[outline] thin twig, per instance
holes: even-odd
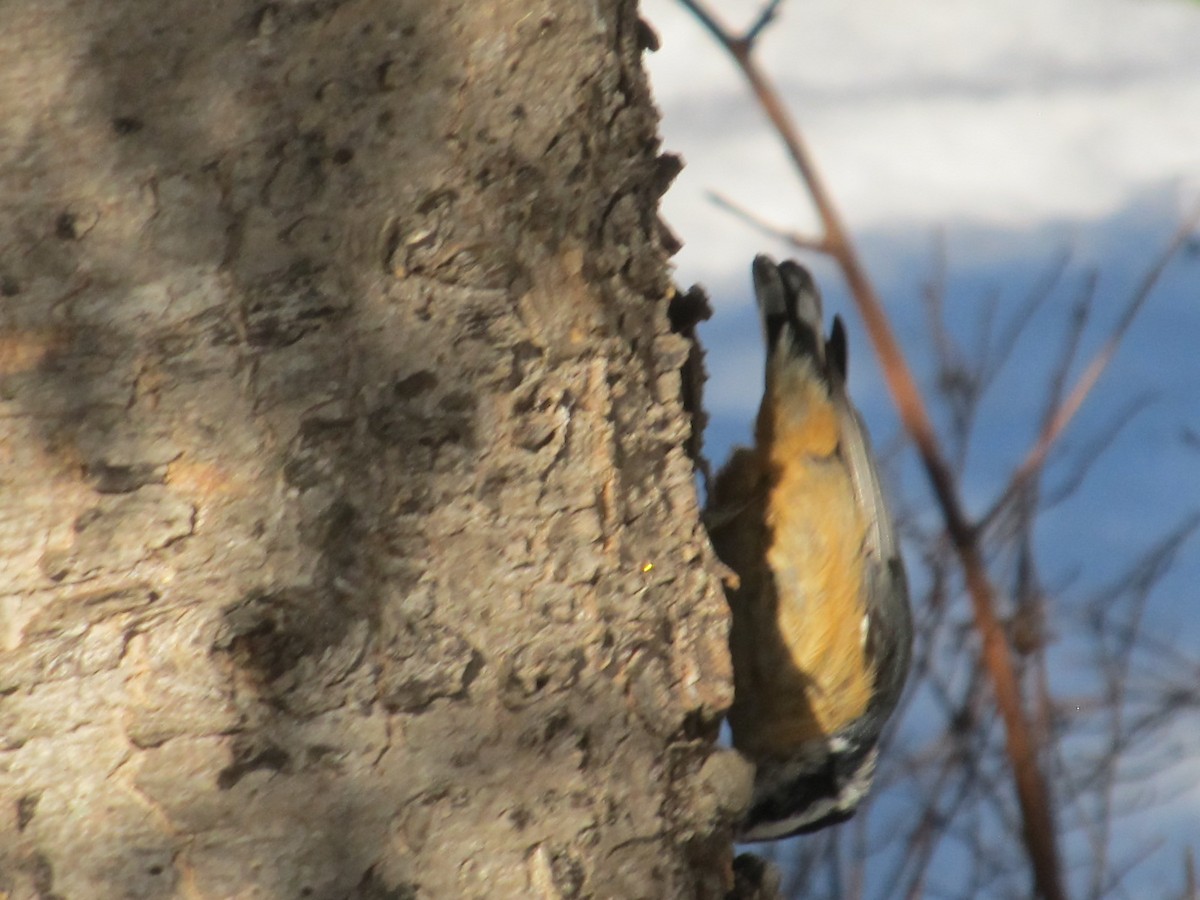
[[[1050,297],[1065,273],[1072,255],[1068,249],[1064,249],[1048,264],[1043,274],[1027,296],[1023,304],[1012,317],[994,345],[995,353],[988,351],[984,356],[988,361],[981,375],[981,383],[985,386],[991,386],[1010,359],[1023,333],[1041,307]]]
[[[773,20],[783,0],[769,0],[754,23],[748,28],[742,39],[745,43],[752,45]]]
[[[771,223],[719,192],[710,191],[706,194],[713,204],[725,210],[739,220],[766,235],[815,252],[828,253],[828,247],[822,239],[803,236],[798,232],[784,229]]]

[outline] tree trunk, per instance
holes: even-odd
[[[725,613],[698,513],[679,374],[691,344],[667,327],[669,239],[655,211],[672,166],[657,156],[656,124],[639,59],[645,35],[632,0],[499,0],[470,4],[404,0],[192,3],[179,0],[0,0],[0,834],[0,892],[9,897],[680,897],[720,895],[728,836],[709,754],[715,725],[730,696]]]

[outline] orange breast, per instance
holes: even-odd
[[[765,496],[763,563],[773,576],[774,590],[761,583],[756,591],[739,591],[734,605],[734,631],[744,654],[754,654],[753,678],[740,678],[738,690],[756,694],[737,702],[754,706],[753,716],[730,716],[738,746],[754,754],[782,755],[806,740],[832,734],[864,713],[872,691],[873,673],[863,650],[864,539],[866,527],[845,462],[837,453],[841,423],[824,387],[806,363],[793,359],[777,371],[758,421],[759,452],[771,484]]]

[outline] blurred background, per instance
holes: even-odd
[[[853,237],[921,384],[973,518],[991,511],[1038,435],[1055,383],[1072,384],[1109,338],[1149,268],[1200,201],[1200,4],[1191,0],[858,0],[784,0],[756,45],[755,59],[780,90]],[[1051,784],[1070,896],[1193,897],[1191,852],[1200,850],[1200,536],[1193,533],[1200,508],[1200,236],[1193,234],[1171,261],[1094,390],[1054,451],[1036,491],[994,514],[984,540],[990,570],[1020,663],[1028,711],[1043,741],[1043,767]],[[1029,879],[1000,725],[977,659],[971,612],[924,473],[902,434],[861,324],[834,263],[763,234],[711,200],[712,191],[785,230],[817,237],[818,224],[806,191],[733,61],[678,0],[643,0],[642,11],[662,43],[647,59],[663,121],[664,150],[682,155],[687,166],[663,201],[665,218],[682,242],[676,282],[706,287],[716,313],[701,329],[708,367],[706,453],[715,466],[748,437],[761,390],[763,354],[748,272],[754,253],[797,257],[815,271],[829,311],[842,314],[851,332],[851,392],[870,426],[902,524],[920,636],[917,671],[870,808],[846,826],[772,848],[794,897],[1028,897]],[[713,0],[707,6],[736,35],[755,19],[762,2]]]

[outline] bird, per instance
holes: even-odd
[[[847,339],[842,321],[835,316],[829,336],[824,336],[821,296],[811,274],[793,259],[778,264],[761,254],[752,263],[753,282],[767,349],[764,393],[756,420],[754,447],[737,447],[711,484],[704,517],[716,554],[727,569],[726,593],[731,613],[730,643],[735,694],[727,716],[734,748],[755,765],[752,800],[734,835],[741,842],[774,840],[827,827],[851,818],[871,787],[883,729],[899,702],[911,662],[913,628],[905,568],[865,426],[847,393]]]

